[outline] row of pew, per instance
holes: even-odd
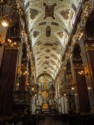
[[[60,120],[64,123],[65,122],[69,123],[69,125],[94,125],[94,114],[57,114],[59,115],[55,114],[54,117],[54,119]]]
[[[64,124],[68,123],[68,125],[94,125],[94,114],[49,114],[49,116],[56,120],[59,120],[63,122],[61,123],[66,123]],[[0,125],[38,125],[38,124],[40,120],[44,120],[46,116],[44,115],[46,114],[37,114],[33,115],[24,115],[23,117],[19,117],[19,116],[13,118],[9,120],[0,120]]]

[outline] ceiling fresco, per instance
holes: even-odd
[[[79,10],[82,0],[27,0],[27,3],[25,0],[25,5],[26,7],[28,3],[28,8],[26,8],[26,12],[28,27],[29,32],[31,41],[32,41],[32,45],[33,53],[35,60],[36,73],[36,77],[37,79],[39,75],[46,73],[49,74],[54,80],[57,75],[62,64],[62,57],[64,53],[68,43],[69,38],[73,29],[73,28],[77,14],[78,14]]]

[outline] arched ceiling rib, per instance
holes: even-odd
[[[36,73],[36,77],[40,76],[39,75],[47,73],[48,74],[53,77],[54,80],[59,70],[62,63],[61,59],[67,45],[68,41],[69,38],[72,31],[75,20],[76,17],[79,9],[82,2],[82,0],[29,0],[29,9],[27,9],[26,14],[27,16],[28,28],[30,32],[30,37],[32,41],[33,54],[34,54],[35,59]]]

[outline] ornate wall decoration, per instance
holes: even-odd
[[[2,45],[5,41],[4,42],[4,37],[3,33],[0,32],[0,45]]]
[[[49,61],[54,65],[56,65],[56,64],[53,60]]]
[[[48,5],[45,3],[43,3],[43,6],[45,6],[45,15],[44,19],[46,19],[48,17],[53,17],[51,18],[55,19],[54,14],[54,9],[57,4],[55,3],[52,5]]]
[[[47,69],[47,67],[44,67],[44,69]]]
[[[37,37],[38,36],[40,32],[36,31],[34,31],[33,34],[34,37]]]
[[[49,56],[45,56],[46,59],[49,59]]]
[[[52,49],[54,50],[58,50],[57,49],[53,47]]]
[[[44,25],[46,25],[46,22],[43,22],[39,23],[39,26]]]
[[[63,32],[59,32],[57,33],[61,39],[62,37],[63,39],[64,33]]]
[[[53,54],[50,55],[55,59],[58,60],[57,56]]]
[[[80,40],[83,35],[84,29],[88,18],[94,7],[94,3],[90,1],[87,1],[84,6],[83,9],[83,11],[81,15],[81,20],[77,27],[77,30],[75,34],[72,39],[73,42],[77,41],[75,40]],[[74,45],[74,44],[73,43],[73,45]]]
[[[62,10],[60,13],[66,21],[69,17],[69,9],[65,10]]]
[[[53,22],[51,22],[52,25],[59,26],[59,23]]]
[[[43,99],[44,98],[48,98],[48,92],[47,91],[43,91],[42,94]],[[46,87],[46,83],[44,87],[45,89]]]
[[[44,64],[49,64],[49,62],[47,61],[45,61]]]
[[[52,27],[48,26],[46,28],[46,36],[49,37],[50,37],[51,33],[51,28]]]
[[[44,46],[53,46],[53,44],[51,43],[45,43]]]
[[[30,14],[31,19],[33,19],[38,15],[39,11],[35,9],[30,9],[30,12],[31,16]]]
[[[46,52],[50,52],[50,49],[47,49]]]
[[[39,41],[34,45],[38,45],[37,46],[43,43],[40,41]]]
[[[49,68],[52,70],[54,70],[54,67],[50,65],[49,64]]]
[[[90,51],[90,50],[94,51],[94,44],[90,43],[86,44],[85,43],[85,47],[86,51]]]

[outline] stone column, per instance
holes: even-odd
[[[90,104],[91,112],[94,112],[94,86],[93,75],[92,70],[93,72],[92,67],[91,65],[90,67],[92,59],[93,55],[89,53],[91,53],[92,51],[94,54],[94,48],[91,44],[87,44],[87,42],[85,45],[85,40],[84,42],[83,37],[80,42],[79,42],[81,50],[81,55],[83,62],[85,75],[87,87],[89,98]],[[91,60],[89,55],[89,54],[91,55]]]
[[[74,69],[76,77],[77,88],[79,101],[80,111],[80,113],[85,113],[90,112],[90,107],[88,94],[86,82],[85,75],[83,73],[84,70],[81,64],[79,65],[74,65]]]
[[[71,83],[74,88],[74,92],[75,104],[75,112],[78,113],[79,111],[79,102],[77,89],[76,76],[74,69],[74,67],[73,62],[71,57],[70,62],[71,66],[72,78],[72,83]]]
[[[94,58],[93,60],[94,56],[94,44],[92,43],[87,43],[85,44],[87,57],[90,71],[91,79],[92,77],[92,81],[93,91],[94,89]]]
[[[64,97],[62,96],[61,98],[61,102],[62,114],[66,113],[65,112],[65,108],[64,101]]]
[[[0,78],[0,115],[10,115],[12,114],[13,106],[13,96],[14,88],[15,80],[16,70],[17,58],[18,52],[18,48],[10,47],[5,46],[3,55],[1,67]]]

